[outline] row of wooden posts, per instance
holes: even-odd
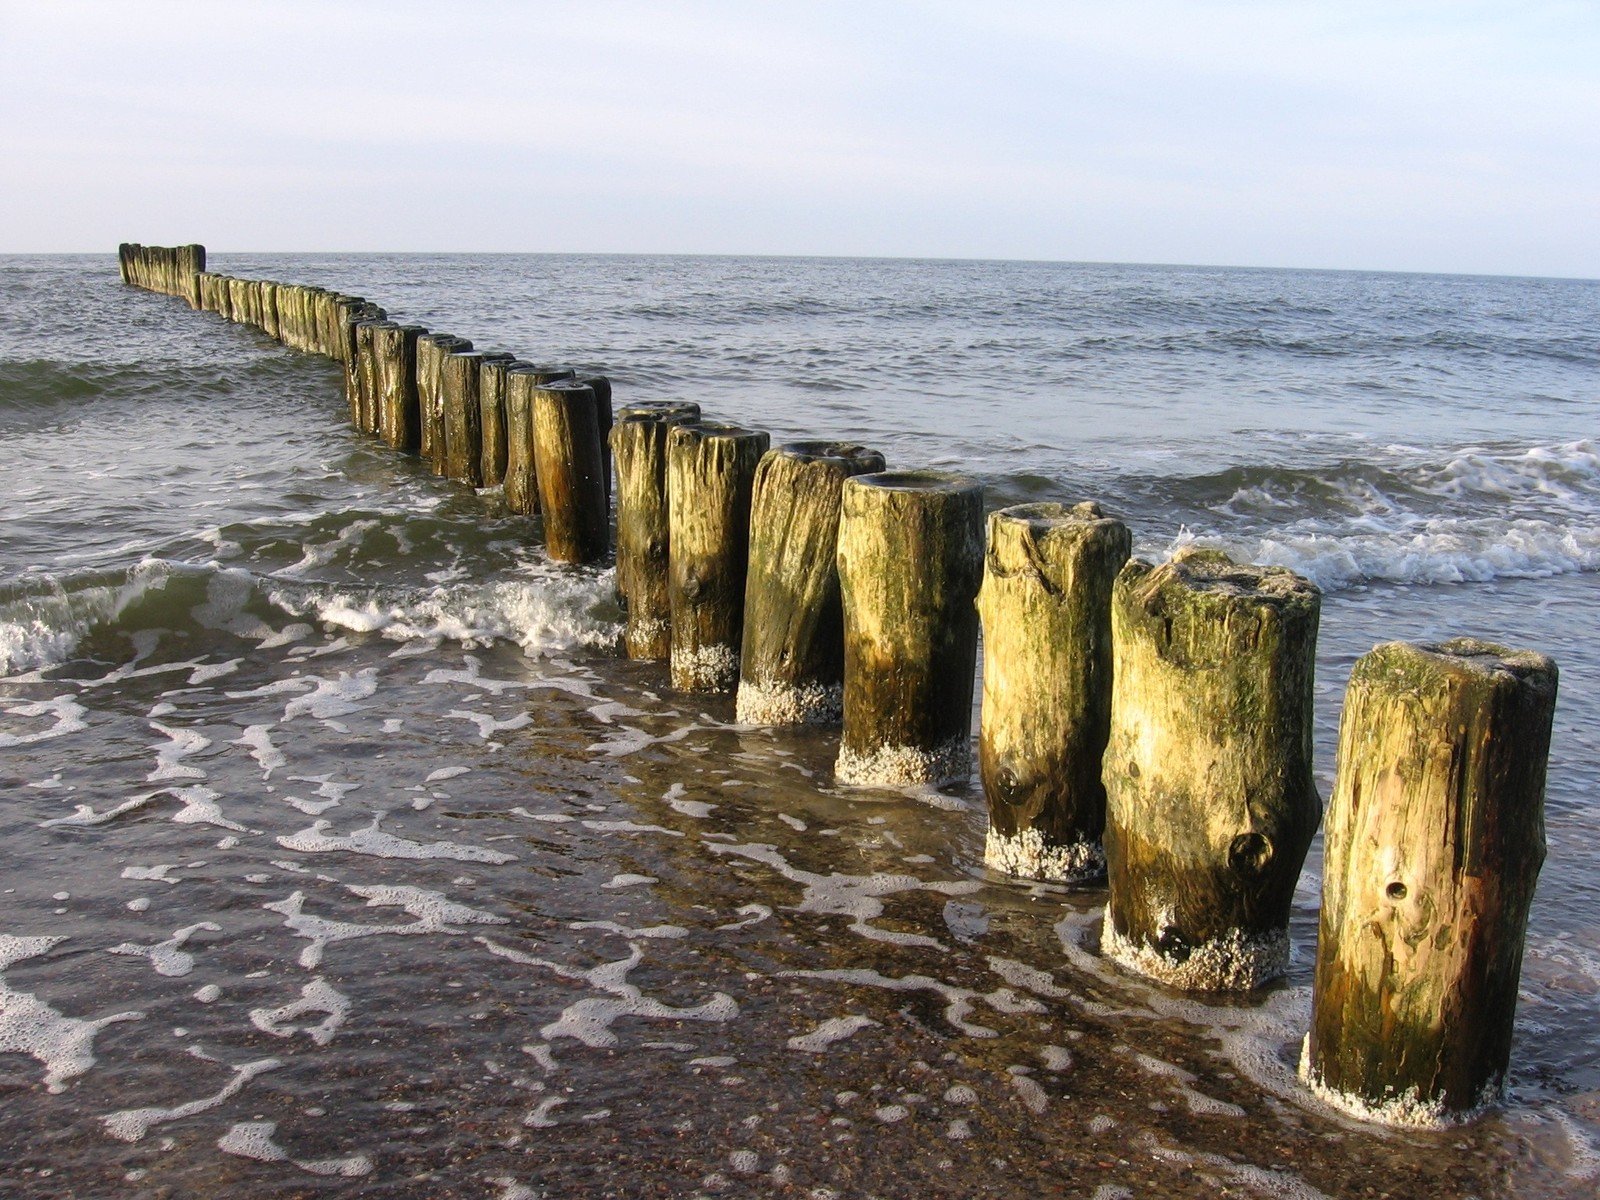
[[[1206,991],[1254,990],[1287,970],[1291,900],[1322,812],[1312,773],[1312,686],[1321,593],[1288,569],[1237,563],[1217,550],[1185,549],[1160,566],[1133,558],[1129,528],[1092,503],[1015,505],[984,516],[982,485],[957,474],[886,469],[882,454],[856,445],[812,440],[770,448],[766,432],[705,420],[694,402],[649,400],[613,408],[607,379],[474,350],[466,340],[391,321],[371,302],[317,288],[197,272],[187,281],[170,264],[204,264],[204,249],[123,247],[123,277],[344,363],[352,423],[470,487],[501,485],[513,512],[540,513],[551,558],[594,563],[609,553],[611,461],[616,477],[616,579],[630,658],[667,661],[675,688],[736,694],[737,720],[752,724],[842,723],[837,779],[859,785],[936,785],[969,776],[972,697],[980,619],[985,643],[978,765],[990,813],[986,862],[1014,876],[1108,885],[1102,949],[1124,966],[1175,987]],[[1527,914],[1544,851],[1543,792],[1558,671],[1547,657],[1466,638],[1428,645],[1385,643],[1355,663],[1344,703],[1334,795],[1328,813],[1312,1019],[1300,1073],[1324,1100],[1368,1118],[1423,1125],[1461,1118],[1497,1096],[1507,1067]]]

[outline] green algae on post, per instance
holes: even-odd
[[[868,786],[936,785],[965,778],[971,767],[971,713],[978,629],[975,601],[982,575],[984,544],[982,486],[971,478],[932,471],[905,471],[854,476],[843,484],[837,558],[843,607],[845,639],[843,729],[835,773],[840,782]]]
[[[1112,662],[1110,597],[1116,576],[1132,551],[1128,526],[1106,515],[1097,504],[1039,503],[1008,507],[990,515],[984,577],[978,598],[984,641],[979,761],[990,817],[985,858],[989,867],[1018,876],[1067,882],[1094,879],[1104,875],[1103,835],[1106,805],[1101,763],[1110,729]]]
[[[1301,1075],[1321,1098],[1356,1115],[1390,1124],[1436,1126],[1467,1118],[1498,1098],[1507,1069],[1529,907],[1545,852],[1543,798],[1559,672],[1549,657],[1471,639],[1434,644],[1384,643],[1356,662],[1341,717],[1338,776],[1327,819],[1324,880],[1311,1027],[1302,1058]]]
[[[1321,811],[1311,769],[1312,687],[1321,593],[1313,584],[1284,568],[1237,564],[1220,551],[1187,549],[1159,568],[1135,559],[1122,568],[1112,592],[1114,667],[1111,731],[1102,769],[1108,805],[1105,845],[1110,893],[1103,933],[1104,952],[1127,968],[1179,987],[1205,991],[1250,990],[1284,973],[1288,962],[1288,918],[1293,892]]]
[[[798,441],[772,449],[762,459],[755,474],[736,720],[752,724],[832,723],[840,719],[843,702],[843,618],[838,580],[837,549],[841,491],[846,478],[884,470],[882,454],[847,442]]]

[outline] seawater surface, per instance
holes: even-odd
[[[214,270],[335,286],[482,347],[608,373],[619,401],[678,397],[785,438],[844,437],[882,449],[892,466],[963,469],[985,482],[989,504],[1095,498],[1128,521],[1148,558],[1193,541],[1302,570],[1325,589],[1317,694],[1319,787],[1329,794],[1339,702],[1352,661],[1378,641],[1476,634],[1551,653],[1563,671],[1546,805],[1550,849],[1532,914],[1507,1107],[1439,1134],[1365,1128],[1308,1098],[1293,1073],[1308,1014],[1321,841],[1297,893],[1291,976],[1259,997],[1198,1000],[1127,977],[1097,953],[1102,893],[1014,881],[983,868],[983,799],[975,784],[917,793],[844,789],[832,781],[836,734],[738,727],[727,700],[673,694],[661,668],[620,661],[610,571],[560,568],[543,558],[537,525],[348,429],[338,368],[168,299],[121,286],[109,256],[0,259],[0,782],[0,1192],[21,1197],[310,1196],[932,1196],[1591,1197],[1600,1183],[1600,660],[1593,635],[1600,576],[1600,287],[1595,282],[1019,263],[609,257],[212,255]]]

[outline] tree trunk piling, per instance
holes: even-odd
[[[505,481],[507,456],[506,427],[506,397],[509,371],[520,364],[514,357],[486,357],[481,367],[479,389],[481,446],[480,473],[484,487],[501,486]]]
[[[419,455],[433,467],[435,475],[441,473],[444,441],[441,378],[444,358],[451,353],[471,351],[473,345],[469,340],[444,333],[430,333],[419,336],[416,348],[416,371],[419,411]]]
[[[592,388],[575,380],[559,380],[535,387],[532,393],[533,436],[537,479],[547,553],[555,561],[580,564],[600,561],[609,549],[609,526],[601,477],[602,461],[596,400]]]
[[[591,387],[596,397],[596,412],[600,435],[602,458],[602,477],[605,509],[609,517],[611,509],[613,486],[613,464],[610,443],[610,433],[614,424],[613,393],[611,381],[606,375],[577,375],[577,381]]]
[[[508,367],[506,398],[506,471],[503,486],[507,506],[512,512],[524,515],[539,514],[540,505],[535,448],[534,415],[534,392],[547,384],[573,378],[573,372],[564,368],[521,363]]]
[[[458,349],[442,359],[440,378],[440,403],[442,411],[442,443],[435,443],[434,472],[473,488],[482,487],[481,466],[482,452],[480,391],[481,371],[486,356],[480,352]]]
[[[1109,807],[1104,841],[1110,889],[1101,947],[1108,956],[1133,971],[1180,988],[1204,991],[1251,990],[1284,973],[1289,958],[1288,921],[1293,893],[1321,811],[1311,769],[1312,688],[1321,594],[1314,585],[1284,568],[1237,564],[1221,551],[1190,548],[1159,568],[1133,559],[1121,570],[1112,593],[1114,668],[1111,731],[1102,769]]]
[[[1301,1076],[1318,1097],[1353,1115],[1390,1124],[1435,1127],[1466,1119],[1500,1097],[1509,1056],[1528,912],[1545,851],[1543,799],[1558,674],[1554,662],[1542,655],[1464,637],[1437,644],[1386,643],[1359,659],[1352,672],[1341,717],[1336,785],[1327,816],[1324,881],[1310,1033],[1302,1051]]]
[[[616,471],[616,577],[618,594],[627,612],[623,643],[630,659],[645,661],[668,660],[671,651],[669,587],[669,516],[667,498],[667,431],[671,425],[700,419],[700,406],[694,402],[648,401],[628,405],[619,410],[608,439]]]
[[[1107,812],[1101,764],[1110,730],[1112,687],[1111,596],[1116,576],[1131,554],[1132,540],[1128,527],[1091,502],[1073,506],[1051,502],[1003,508],[989,516],[984,575],[977,601],[984,641],[979,766],[990,817],[984,861],[993,869],[1021,877],[1075,883],[1098,879],[1106,873],[1102,839]]]
[[[965,778],[971,769],[971,716],[978,630],[975,601],[982,575],[984,547],[983,487],[967,477],[931,471],[905,471],[853,476],[843,483],[837,557],[844,616],[844,679],[843,728],[836,770],[838,782],[864,786],[935,786]]]
[[[732,693],[738,681],[751,498],[756,468],[770,441],[766,433],[728,424],[702,421],[670,424],[667,431],[668,563],[672,687],[689,692]]]
[[[405,325],[385,321],[375,326],[373,334],[373,352],[376,364],[377,406],[377,432],[386,445],[394,449],[413,453],[417,450],[420,433],[416,371],[417,339],[428,331],[420,325]]]
[[[767,451],[758,465],[754,479],[736,718],[742,724],[828,724],[838,722],[843,710],[844,638],[837,556],[841,494],[846,478],[884,471],[884,455],[849,443],[799,440]]]

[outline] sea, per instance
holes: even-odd
[[[350,429],[339,366],[120,281],[110,249],[94,256],[0,257],[0,1194],[9,1197],[1083,1197],[1594,1197],[1600,1172],[1600,282],[1578,280],[1062,263],[798,258],[211,253],[211,270],[336,288],[480,347],[609,375],[617,402],[678,398],[783,439],[843,438],[882,450],[892,467],[958,470],[983,482],[987,506],[1092,499],[1125,520],[1150,561],[1194,543],[1300,571],[1324,590],[1315,700],[1318,788],[1331,794],[1340,700],[1353,662],[1380,641],[1471,635],[1552,655],[1562,672],[1545,802],[1549,850],[1531,912],[1506,1104],[1474,1122],[1440,1131],[1387,1130],[1329,1110],[1294,1073],[1308,1018],[1321,869],[1320,835],[1295,895],[1289,977],[1255,996],[1189,996],[1128,975],[1098,951],[1105,892],[1010,879],[984,868],[985,806],[976,779],[938,790],[860,790],[835,783],[836,731],[739,726],[730,699],[674,693],[663,666],[621,659],[612,569],[549,562],[537,523]]]

